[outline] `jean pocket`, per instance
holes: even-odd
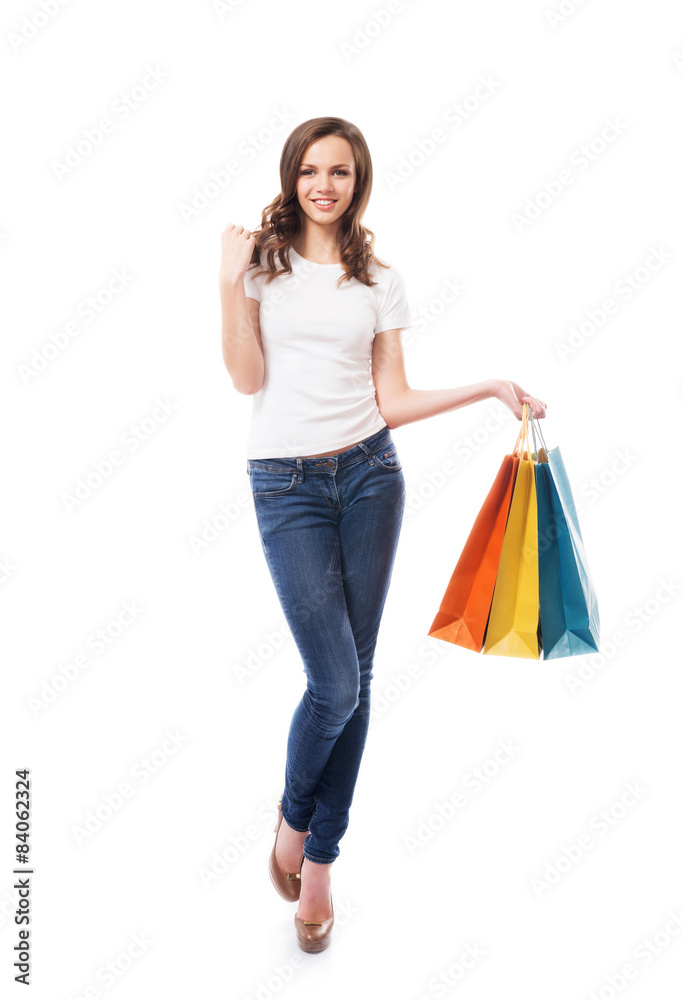
[[[252,467],[249,474],[252,493],[255,498],[265,498],[276,497],[290,493],[294,490],[297,482],[297,472],[286,470],[280,472]]]
[[[402,468],[395,444],[389,442],[383,449],[373,452],[373,456],[382,467],[391,470],[398,471]]]

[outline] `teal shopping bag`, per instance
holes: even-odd
[[[598,650],[600,625],[597,597],[591,579],[583,540],[573,497],[559,447],[548,450],[536,447],[537,464],[535,468],[537,504],[540,624],[544,659],[592,653]],[[532,419],[532,435],[537,431],[543,441],[538,423]]]

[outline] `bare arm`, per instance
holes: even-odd
[[[464,386],[432,390],[411,388],[407,383],[400,330],[391,330],[376,334],[373,342],[372,375],[375,386],[377,405],[388,426],[393,428],[455,409],[488,398],[497,398],[508,405],[517,418],[521,419],[523,402],[529,402],[534,417],[544,418],[546,404],[525,392],[517,383],[501,379],[493,379]]]
[[[222,320],[222,349],[224,364],[230,375],[235,389],[244,394],[252,394],[259,391],[263,384],[265,373],[265,367],[259,325],[259,303],[255,299],[247,298],[244,287],[244,276],[253,252],[254,241],[249,232],[230,223],[222,233],[222,254],[219,272],[219,286]]]

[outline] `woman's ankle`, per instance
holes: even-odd
[[[302,875],[304,871],[313,879],[322,880],[329,879],[331,872],[333,862],[328,863],[316,862],[304,855],[302,867]]]

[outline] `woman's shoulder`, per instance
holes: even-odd
[[[404,290],[405,282],[401,270],[393,264],[384,267],[380,265],[375,261],[371,261],[368,267],[368,272],[377,283],[376,287],[383,290],[396,289]]]

